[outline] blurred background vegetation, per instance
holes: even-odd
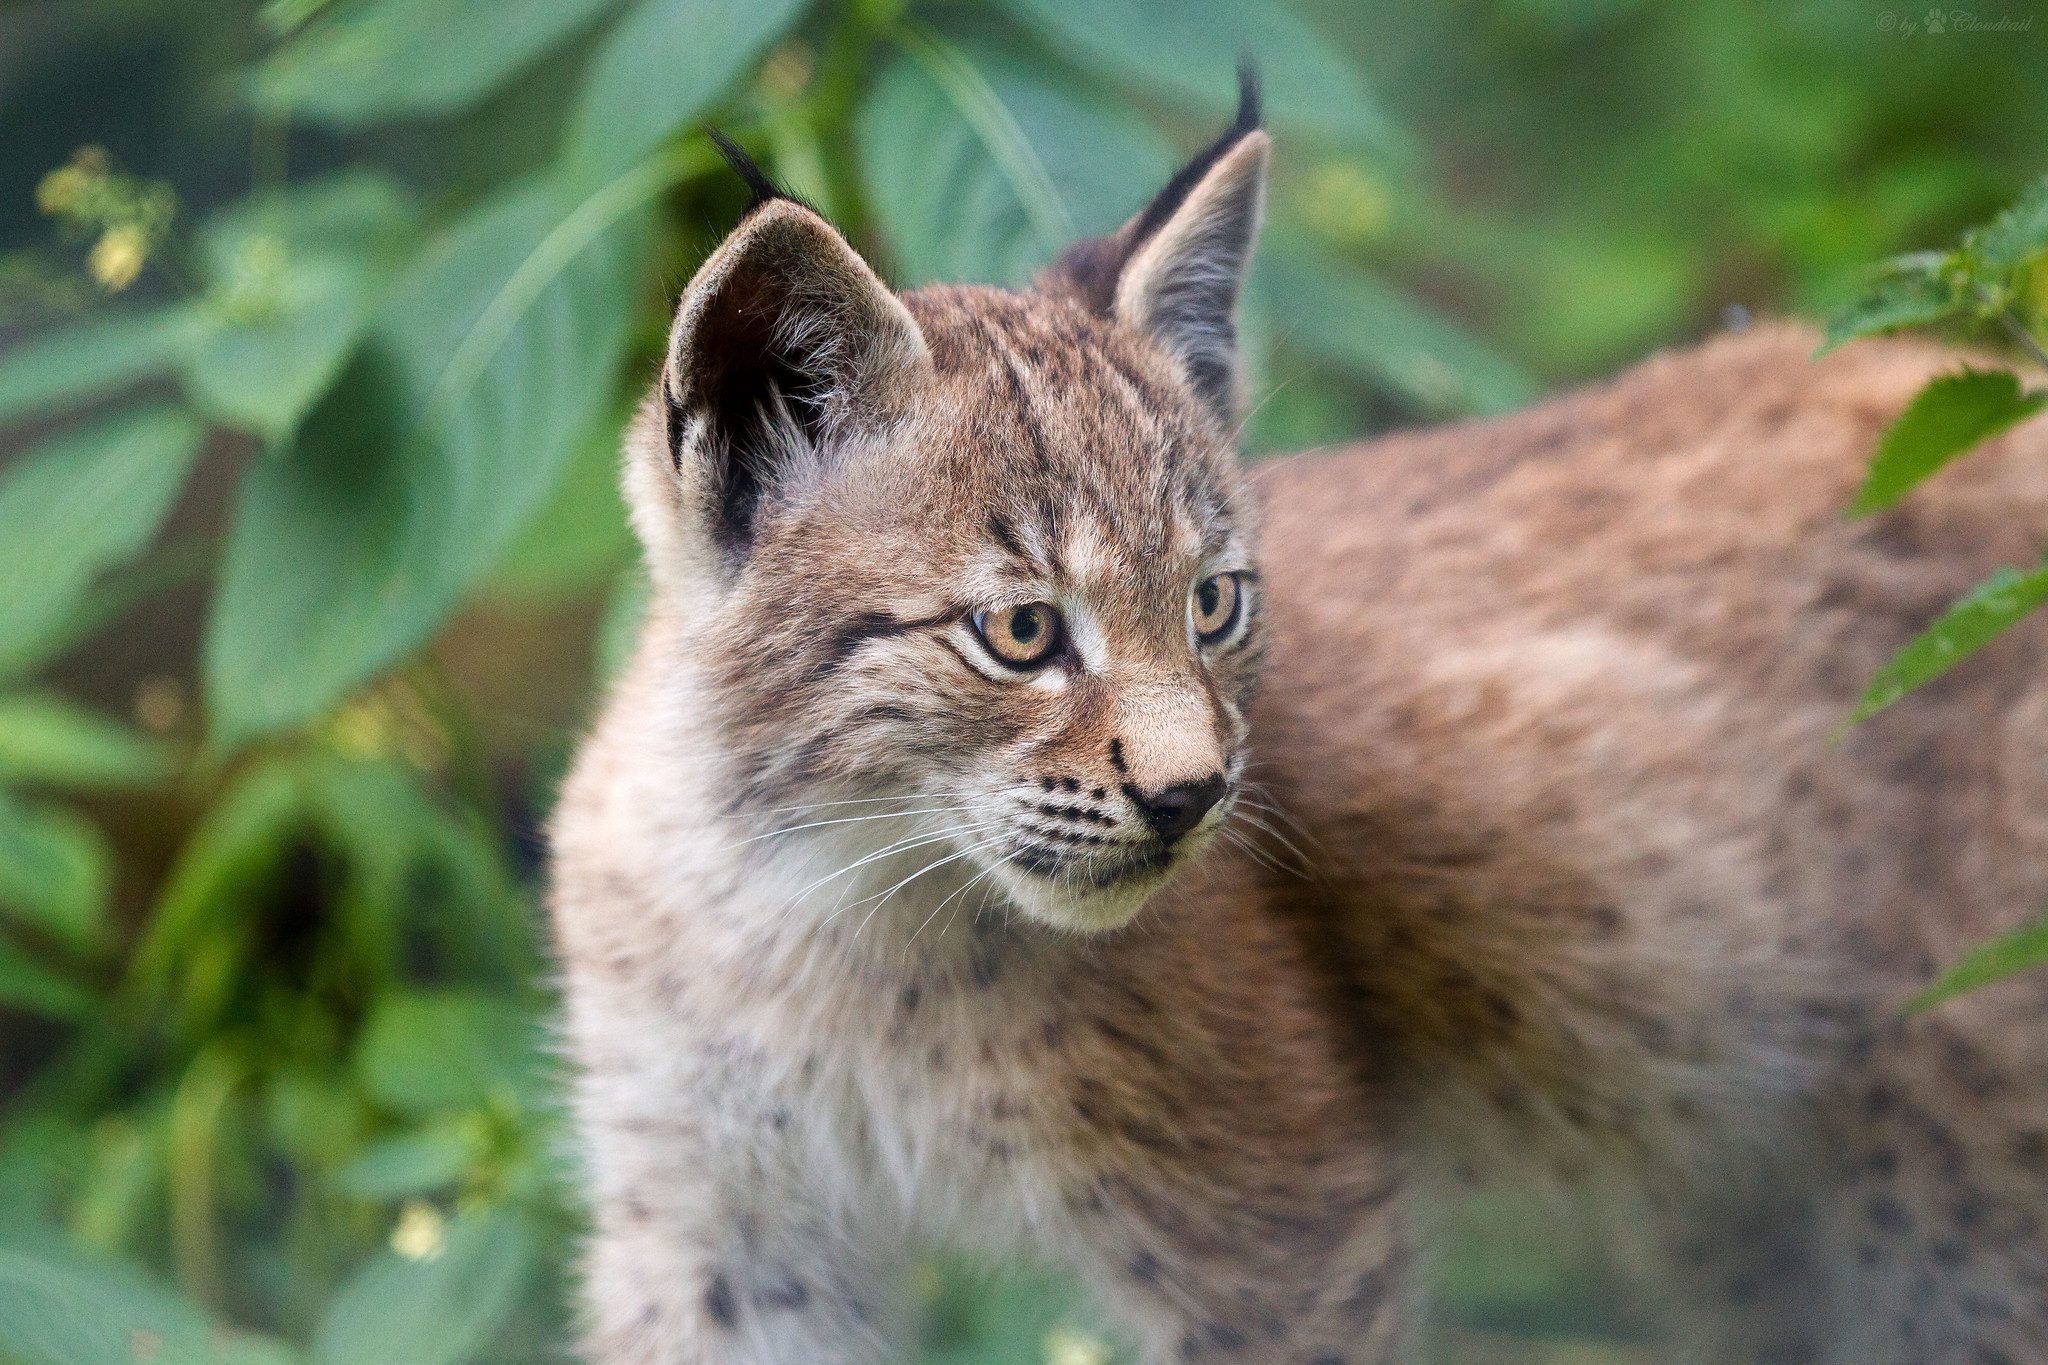
[[[1258,404],[1245,438],[1256,453],[1519,406],[1552,388],[1765,313],[1822,313],[1855,294],[1871,260],[1955,237],[2048,167],[2048,21],[2022,0],[1989,32],[1871,3],[1776,0],[387,0],[17,0],[0,6],[0,804],[0,1363],[14,1365],[213,1361],[418,1365],[564,1360],[566,1257],[579,1219],[547,1069],[539,830],[576,729],[632,628],[641,591],[612,479],[621,416],[651,377],[676,291],[743,203],[700,133],[714,119],[843,226],[893,281],[1025,279],[1074,234],[1112,228],[1227,116],[1240,49],[1260,59],[1279,142],[1269,234],[1245,308]],[[1642,1362],[1625,1281],[1545,1213],[1500,1198],[1455,1211],[1434,1353],[1442,1362]],[[929,1360],[1102,1365],[1112,1354],[1066,1286],[927,1269]]]

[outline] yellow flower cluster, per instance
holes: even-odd
[[[176,198],[169,186],[161,182],[147,182],[118,171],[104,148],[91,146],[80,148],[65,165],[49,172],[37,186],[36,201],[41,212],[57,219],[78,236],[97,235],[86,262],[92,276],[108,292],[120,292],[134,282],[166,236],[176,212]]]

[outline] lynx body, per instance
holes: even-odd
[[[1516,416],[1237,470],[1233,306],[1258,217],[1268,143],[1251,111],[1117,236],[1082,244],[1033,289],[888,291],[822,218],[768,191],[686,290],[661,380],[629,434],[626,482],[655,588],[640,649],[580,755],[555,821],[555,914],[595,1228],[585,1273],[593,1365],[898,1361],[912,1325],[907,1264],[923,1248],[1043,1259],[1077,1270],[1155,1359],[1379,1365],[1412,1352],[1433,1210],[1450,1190],[1488,1180],[1542,1184],[1612,1212],[1673,1320],[1670,1360],[2019,1365],[2048,1356],[2048,1037],[2040,982],[2019,979],[1910,1019],[1898,1007],[1941,961],[2048,902],[2048,672],[2028,631],[1832,744],[1861,682],[1910,632],[1997,563],[2031,558],[2048,526],[2048,431],[2026,426],[1879,519],[1839,518],[1877,433],[1945,356],[1910,344],[1861,344],[1811,364],[1812,337],[1773,327],[1652,360],[1616,382]]]

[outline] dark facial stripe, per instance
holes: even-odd
[[[920,630],[951,623],[961,618],[966,609],[954,608],[929,617],[914,619],[901,619],[884,612],[867,612],[856,615],[835,632],[819,671],[821,676],[835,670],[863,644],[871,640],[898,636]]]

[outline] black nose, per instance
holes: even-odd
[[[1169,845],[1198,824],[1204,816],[1224,795],[1226,784],[1221,773],[1213,773],[1203,780],[1178,784],[1152,792],[1142,791],[1133,784],[1125,784],[1125,793],[1138,807],[1151,827]]]

